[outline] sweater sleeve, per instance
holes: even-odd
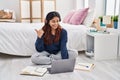
[[[67,42],[67,31],[63,29],[61,33],[61,47],[60,45],[61,49],[61,55],[62,59],[68,59],[69,58],[68,51],[66,46]]]
[[[41,38],[37,37],[37,39],[35,43],[35,47],[38,52],[40,52],[44,50],[44,44],[43,37]]]

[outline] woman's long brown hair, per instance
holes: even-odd
[[[59,13],[55,11],[52,12],[48,13],[46,17],[46,21],[45,24],[42,29],[43,29],[44,33],[44,43],[47,45],[58,42],[60,39],[61,30],[62,30],[61,26],[59,24],[58,26],[55,33],[55,37],[52,41],[51,38],[51,34],[52,36],[51,32],[51,28],[49,24],[49,21],[55,17],[58,17],[60,22],[61,20]]]

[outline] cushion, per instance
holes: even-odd
[[[12,19],[12,12],[7,12],[3,10],[0,10],[0,19]]]
[[[13,10],[7,9],[2,9],[4,10],[0,10],[0,22],[15,22],[16,20],[15,12]]]
[[[75,10],[70,11],[65,17],[64,16],[63,23],[69,23],[69,22],[71,18],[75,12]]]
[[[94,20],[95,16],[95,12],[94,11],[90,11],[90,13],[89,11],[84,21],[83,20],[83,24],[87,26],[88,27],[90,27],[92,24]]]
[[[80,9],[75,12],[71,18],[69,22],[71,24],[78,25],[82,23],[87,15],[89,8],[83,8],[85,9]]]

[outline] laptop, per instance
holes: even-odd
[[[76,59],[63,59],[59,60],[53,60],[51,64],[51,68],[47,68],[47,70],[48,70],[50,74],[60,73],[69,72],[73,72],[74,70],[75,63]]]

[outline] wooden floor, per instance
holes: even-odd
[[[30,58],[31,57],[15,57],[14,55],[14,57],[6,55],[0,55],[0,80],[120,80],[120,60],[119,58],[115,60],[110,60],[96,61],[92,58],[90,58],[86,57],[84,53],[82,52],[83,53],[79,53],[79,55],[77,59],[76,63],[81,62],[86,62],[93,63],[95,64],[95,68],[91,71],[90,72],[86,71],[74,70],[74,72],[65,73],[55,74],[50,74],[48,73],[46,74],[42,77],[31,76],[21,75],[19,74],[21,70],[22,69],[26,66],[30,65],[32,64]]]
[[[85,62],[94,63],[95,64],[95,68],[90,72],[79,71],[79,73],[81,77],[81,80],[83,77],[83,80],[120,80],[120,58],[119,58],[115,60],[107,60],[95,61],[94,58],[89,58],[87,57],[83,54],[79,54],[79,58],[76,60],[79,62]]]

